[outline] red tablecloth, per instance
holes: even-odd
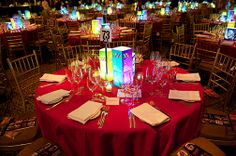
[[[136,128],[129,128],[128,112],[128,106],[124,104],[121,104],[117,106],[111,106],[104,125],[103,128],[98,128],[97,124],[98,118],[89,121],[84,125],[67,118],[67,114],[77,108],[91,98],[91,93],[89,93],[88,89],[85,89],[82,95],[75,96],[67,103],[63,103],[50,110],[46,110],[47,106],[36,100],[35,103],[38,121],[43,135],[44,136],[56,142],[64,151],[69,156],[73,156],[77,155],[82,156],[156,156],[160,155],[165,156],[172,150],[183,143],[197,136],[199,131],[201,108],[201,102],[195,102],[190,104],[174,101],[157,95],[149,96],[151,86],[144,83],[143,90],[143,95],[139,102],[148,102],[151,100],[155,101],[156,106],[172,118],[169,122],[159,126],[153,127],[136,118]],[[60,88],[69,90],[70,86],[66,80],[65,82],[59,85],[55,85],[36,89],[36,95],[38,96]],[[199,90],[202,98],[203,96],[203,90],[200,84],[188,84],[178,83],[174,84],[175,89],[192,90]],[[117,91],[117,87],[113,87],[112,92],[107,94],[109,96],[116,96]],[[136,70],[141,71],[145,69],[142,67],[149,65],[149,62],[145,62]],[[55,73],[64,74],[64,70],[61,70]],[[181,69],[178,69],[179,72],[186,72]],[[43,86],[45,83],[41,83]]]
[[[217,42],[212,39],[213,40],[209,39],[198,38],[198,46],[203,47],[201,48],[206,48],[210,50],[215,50],[215,47],[216,49],[219,45],[220,49],[221,54],[222,53],[230,56],[236,58],[236,46],[233,45],[233,41],[226,41],[228,42],[232,42],[232,44],[226,45],[226,44],[224,45],[220,44],[224,41],[218,42]]]
[[[23,30],[21,31],[22,35],[23,41],[26,47],[30,45],[29,44],[33,41],[36,36],[37,38],[37,28],[33,28],[35,29]],[[0,32],[0,38],[3,44],[3,45],[7,45],[7,40],[5,34],[2,32]],[[18,32],[7,32],[9,36],[10,35],[16,33],[20,33]]]

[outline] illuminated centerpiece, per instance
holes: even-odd
[[[31,12],[29,10],[25,10],[25,18],[27,19],[31,19]]]
[[[92,33],[97,35],[100,34],[101,24],[102,23],[98,20],[92,20]]]
[[[105,48],[103,48],[99,50],[100,67],[100,75],[103,80],[105,80],[112,81],[113,79],[112,61],[112,50],[111,48],[107,48],[107,63],[108,73],[106,70],[106,53],[105,55],[106,51]]]
[[[113,80],[113,84],[117,86],[120,86],[120,84],[128,84],[131,80],[132,82],[131,78],[133,78],[133,74],[132,63],[133,62],[132,57],[132,49],[128,47],[123,46],[119,46],[112,49],[112,57],[113,73],[114,77]]]

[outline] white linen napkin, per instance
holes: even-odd
[[[91,119],[97,114],[98,114],[103,106],[102,103],[92,101],[88,101],[82,105],[78,108],[68,114],[68,118],[72,119],[81,123],[84,124],[90,119]]]
[[[174,61],[163,61],[161,62],[162,66],[168,66],[166,65],[173,67],[178,66],[180,64],[178,62]]]
[[[170,120],[170,117],[164,113],[156,109],[149,104],[148,103],[144,103],[144,104],[138,106],[132,109],[131,110],[132,113],[140,119],[149,124],[153,126],[156,126],[164,123]]]
[[[176,80],[187,81],[200,81],[201,79],[199,73],[191,73],[181,74],[177,73],[176,76]]]
[[[70,93],[70,91],[62,89],[58,89],[60,90],[56,90],[45,94],[38,97],[37,96],[37,100],[38,100],[45,104],[51,104],[56,103],[63,99],[63,97],[68,96]]]
[[[65,80],[66,76],[67,75],[58,75],[45,73],[40,79],[40,81],[53,82],[58,82],[59,83]]]
[[[186,101],[190,101],[194,102],[195,101],[199,101],[201,100],[200,96],[199,91],[186,91],[174,90],[170,90],[169,93],[168,98],[171,99],[182,100]]]

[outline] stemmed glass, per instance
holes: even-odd
[[[90,92],[91,90],[92,96],[94,92],[97,87],[97,84],[96,84],[88,78],[87,79],[87,86],[89,90]]]
[[[92,94],[92,98],[93,96],[94,90],[96,89],[98,85],[97,84],[95,78],[96,77],[92,71],[92,68],[89,68],[88,71],[87,86],[90,92],[91,90]]]

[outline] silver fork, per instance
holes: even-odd
[[[131,113],[129,108],[128,112],[129,124],[130,129],[131,128],[136,128],[136,124],[135,117],[132,112]]]
[[[133,114],[134,113],[131,113],[131,117],[133,122],[133,128],[136,128],[136,124],[135,117]]]
[[[99,120],[98,121],[98,128],[102,128],[104,124],[106,116],[107,116],[109,108],[109,106],[104,106],[102,109],[101,115]]]

